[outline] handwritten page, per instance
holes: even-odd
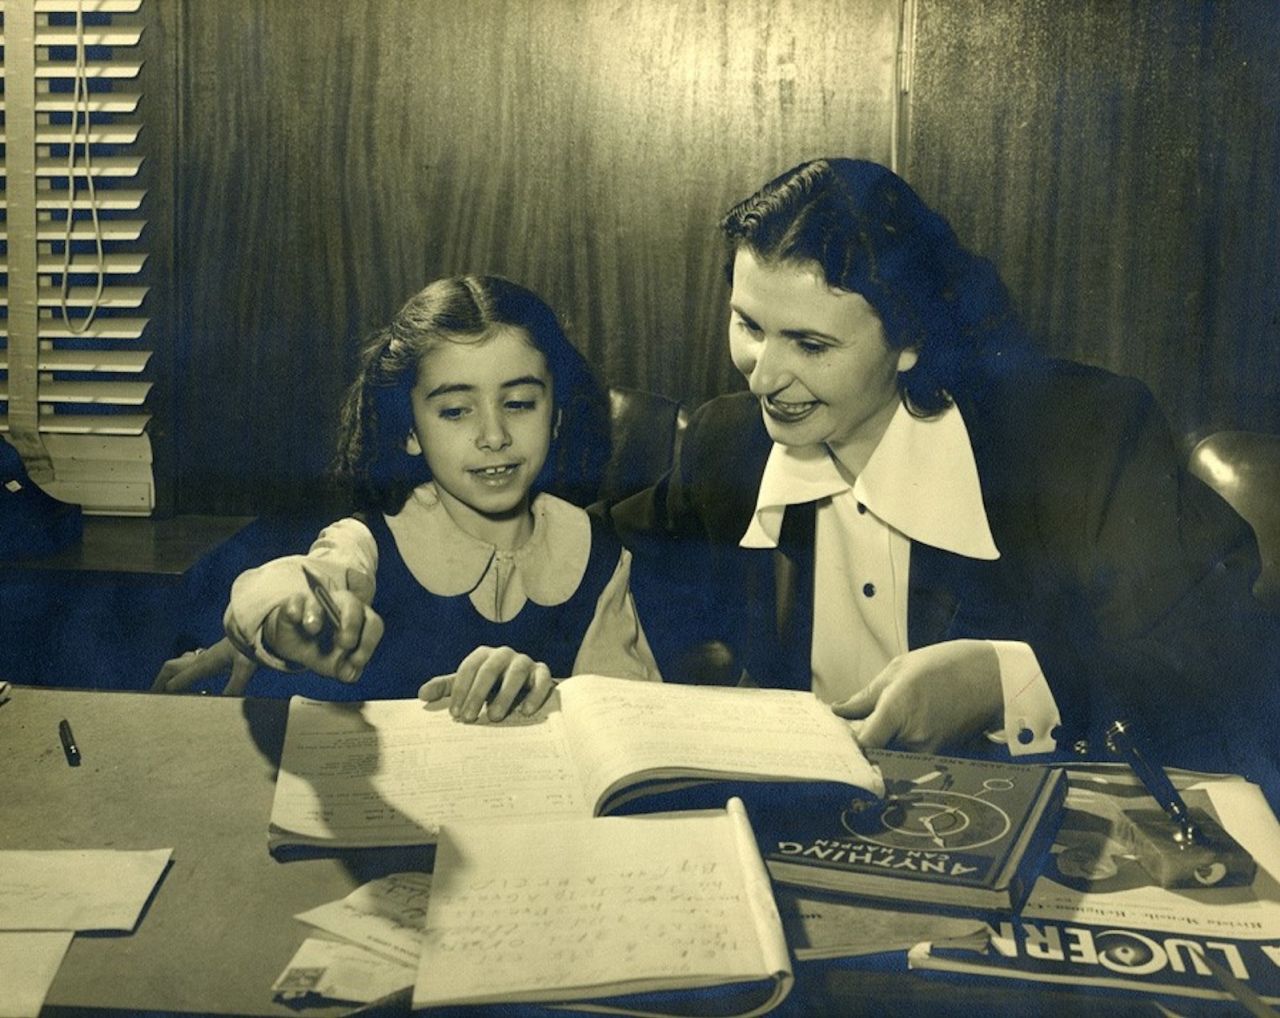
[[[0,931],[0,1018],[37,1018],[52,983],[73,937],[73,930],[58,931],[20,932]]]
[[[86,930],[131,931],[170,858],[171,848],[145,851],[92,850],[0,851],[0,930]]]
[[[420,955],[424,920],[431,887],[431,874],[420,872],[404,872],[391,874],[362,885],[345,897],[298,914],[295,918],[322,931],[415,969]]]
[[[279,997],[287,1002],[313,995],[333,1000],[364,1004],[382,999],[400,990],[407,990],[414,980],[414,967],[398,963],[353,944],[308,937],[271,988]]]
[[[713,986],[774,979],[767,1007],[774,1006],[790,986],[789,960],[767,879],[742,803],[731,799],[729,809],[660,816],[559,820],[536,823],[459,823],[442,829],[413,1002],[414,1008],[468,1002],[577,1000],[650,990]]]
[[[677,686],[580,674],[561,683],[545,709],[534,717],[468,724],[453,720],[444,706],[403,699],[345,703],[292,699],[271,817],[270,843],[342,847],[425,844],[435,840],[441,823],[466,819],[584,817],[619,803],[608,798],[616,789],[654,779],[744,779],[838,782],[883,795],[880,773],[866,760],[846,724],[810,694],[797,691]]]
[[[864,756],[845,722],[812,695],[798,691],[687,686],[630,682],[580,674],[559,687],[561,702],[585,767],[584,784],[595,799],[642,772],[711,777],[751,777],[847,782],[882,796],[884,789],[880,775]]]
[[[321,842],[333,845],[418,844],[434,841],[441,821],[473,818],[583,815],[590,813],[557,712],[495,724],[465,724],[452,718],[445,707],[406,700],[386,700],[352,704],[315,701],[296,697],[291,700],[285,742],[271,816],[271,842]]]

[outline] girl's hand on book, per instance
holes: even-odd
[[[262,636],[266,649],[273,655],[286,661],[295,669],[304,669],[348,683],[356,682],[382,638],[384,627],[382,618],[352,591],[339,589],[329,592],[339,618],[336,625],[328,619],[323,607],[313,593],[294,593],[268,614],[263,625]]]
[[[891,745],[907,750],[933,752],[963,743],[976,733],[1001,726],[1004,706],[998,656],[986,640],[954,640],[919,648],[893,658],[870,685],[847,700],[831,707],[838,716],[855,720],[852,728],[863,748],[879,748]]]
[[[189,651],[164,663],[153,682],[152,691],[174,693],[186,691],[198,683],[230,673],[221,691],[223,695],[241,695],[257,667],[257,661],[237,651],[228,639],[224,638],[212,646]]]
[[[450,715],[465,722],[476,722],[487,700],[489,720],[497,721],[507,717],[519,696],[524,693],[519,709],[521,715],[531,715],[544,705],[554,687],[548,666],[508,647],[491,648],[482,645],[466,656],[453,674],[434,677],[420,688],[418,697],[429,702],[450,697]]]

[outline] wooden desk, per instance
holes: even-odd
[[[102,1009],[131,1014],[152,1011],[248,1015],[298,1015],[273,1001],[270,987],[306,936],[306,927],[292,918],[296,913],[344,895],[361,881],[410,865],[410,859],[376,852],[363,868],[329,859],[277,863],[267,852],[266,834],[286,705],[284,701],[18,687],[0,708],[0,744],[4,751],[4,787],[0,795],[0,848],[51,849],[81,848],[173,849],[173,860],[132,935],[78,934],[74,939],[48,996],[45,1011]],[[78,768],[67,765],[56,730],[61,718],[69,719],[84,758]],[[306,1010],[322,1018],[351,1009],[334,1007]]]
[[[293,915],[344,895],[359,883],[398,870],[424,867],[431,857],[427,850],[350,853],[346,858],[277,862],[267,853],[266,834],[287,705],[286,701],[17,687],[0,709],[4,784],[0,791],[0,849],[173,848],[173,860],[133,934],[76,935],[48,995],[44,1018],[63,1015],[156,1013],[332,1016],[351,1009],[334,1006],[295,1011],[273,1002],[270,987],[307,934]],[[1110,998],[1057,988],[967,984],[900,971],[866,971],[847,965],[798,963],[796,987],[775,1013],[778,1018],[896,1014],[976,1015],[1044,1013],[1101,1016],[1158,1013],[1152,1004],[1137,998]],[[80,767],[66,764],[56,726],[68,718],[83,755]]]

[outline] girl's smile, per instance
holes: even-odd
[[[509,463],[503,465],[472,468],[468,471],[478,480],[487,486],[494,487],[503,487],[518,478],[520,463]]]

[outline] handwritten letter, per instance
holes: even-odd
[[[446,826],[442,833],[414,998],[414,1007],[466,1002],[571,1000],[658,988],[674,989],[780,977],[787,965],[779,921],[760,872],[744,866],[738,828],[750,829],[737,803],[737,812],[692,813],[674,816]]]
[[[131,931],[171,855],[171,849],[143,851],[97,850],[0,851],[0,930],[92,930]]]

